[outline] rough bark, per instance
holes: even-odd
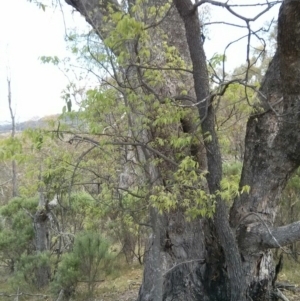
[[[199,221],[187,222],[183,211],[179,208],[173,212],[160,215],[156,213],[157,223],[156,231],[160,233],[158,242],[158,234],[153,234],[152,240],[150,239],[145,261],[144,280],[140,290],[138,300],[143,301],[157,300],[153,293],[157,280],[162,286],[162,300],[196,300],[206,295],[204,286],[200,280],[204,276],[205,270],[205,251],[204,233],[208,227],[204,227],[205,221]],[[159,27],[168,35],[168,45],[176,47],[182,57],[189,66],[190,60],[189,50],[184,40],[180,38],[184,35],[185,31],[184,26],[176,9],[172,7]],[[205,157],[200,143],[190,145],[190,154],[199,161],[199,165],[203,170],[206,166]],[[194,112],[190,111],[189,115],[181,120],[182,129],[186,133],[193,133],[195,130],[195,126],[192,122]],[[180,77],[180,82],[184,83],[192,98],[195,95],[193,87],[191,74]],[[169,80],[168,92],[172,95],[176,95],[180,92],[178,86]],[[155,273],[154,266],[158,261],[160,264],[161,273]],[[153,5],[162,3],[162,1],[150,1],[149,4]],[[158,44],[159,38],[153,40],[154,45]],[[175,169],[169,166],[169,170]],[[164,61],[159,63],[163,65]],[[153,220],[153,214],[151,214]]]
[[[272,278],[274,274],[272,262],[272,255],[268,248],[278,248],[299,239],[299,222],[287,226],[274,229],[273,224],[276,214],[279,198],[288,180],[300,163],[299,150],[300,135],[299,130],[299,98],[300,94],[299,83],[300,72],[298,67],[300,63],[300,53],[299,49],[300,35],[297,29],[300,25],[300,2],[285,0],[280,10],[278,25],[278,48],[266,74],[260,90],[261,107],[264,111],[260,110],[248,120],[245,144],[246,148],[240,186],[249,185],[251,189],[249,194],[245,194],[236,199],[230,213],[231,225],[237,229],[237,237],[243,260],[243,266],[248,275],[246,280],[250,288],[249,293],[253,300],[268,300],[271,287]]]
[[[191,58],[193,65],[193,73],[195,90],[197,98],[198,107],[202,130],[203,138],[205,144],[207,157],[208,169],[208,173],[207,180],[210,193],[216,195],[220,188],[220,184],[222,177],[222,165],[220,149],[214,123],[215,117],[214,109],[212,105],[212,99],[209,94],[208,75],[206,64],[206,59],[202,41],[198,13],[190,0],[182,1],[173,0],[185,24],[187,43],[190,51]],[[217,195],[216,202],[215,225],[219,240],[224,251],[227,265],[230,282],[231,296],[231,300],[241,301],[246,300],[245,287],[240,255],[233,232],[231,230],[227,216],[227,209],[223,200]],[[211,139],[206,139],[209,134]]]
[[[239,301],[246,300],[247,294],[254,301],[269,300],[274,275],[271,248],[277,248],[299,239],[300,223],[296,223],[276,229],[272,227],[276,213],[277,203],[288,179],[300,163],[299,101],[300,93],[300,36],[299,32],[300,22],[300,5],[298,1],[285,0],[280,11],[278,29],[278,49],[262,84],[259,96],[262,103],[256,114],[250,117],[247,126],[244,161],[240,187],[250,185],[250,194],[244,193],[235,200],[228,219],[227,209],[223,201],[217,197],[216,213],[213,221],[201,219],[188,223],[180,210],[159,216],[152,210],[152,224],[154,231],[145,263],[144,278],[138,301],[179,300],[195,301],[200,300],[235,300]],[[189,61],[188,52],[193,65],[193,77],[197,101],[200,102],[198,109],[202,125],[209,173],[207,179],[209,190],[213,194],[220,189],[220,182],[222,175],[222,167],[220,151],[214,123],[214,112],[209,93],[205,56],[201,42],[201,35],[197,11],[190,0],[173,1],[184,22],[185,34],[178,25],[176,35],[170,34],[172,42]],[[112,5],[114,10],[120,9],[117,1],[75,0],[66,0],[86,18],[102,39],[109,35],[110,27],[109,21],[104,24],[103,17],[108,15],[108,6]],[[183,127],[190,128],[192,125],[183,123]],[[211,139],[205,139],[209,135]]]
[[[157,210],[153,207],[150,212],[153,234],[150,240],[145,264],[144,281],[140,291],[139,300],[171,300],[175,298],[177,300],[185,300],[188,295],[192,301],[204,294],[204,288],[199,279],[195,277],[195,273],[204,277],[203,261],[205,249],[204,247],[202,222],[197,221],[192,223],[186,222],[184,214],[180,211],[167,215],[158,215]],[[175,9],[172,8],[160,28],[163,28],[170,38],[169,45],[175,45],[179,50],[181,55],[187,60],[189,59],[189,51],[184,40],[177,38],[184,34],[184,28],[178,15]],[[83,14],[91,25],[93,26],[101,38],[106,37],[107,31],[107,25],[101,23],[105,12],[96,14],[92,12],[102,10],[102,6],[95,8],[94,6],[90,15],[83,7],[90,7],[95,4],[91,0],[87,5],[86,1],[77,2],[75,1],[67,1]],[[145,165],[151,185],[156,185],[157,179],[161,181],[157,172],[154,167]],[[145,154],[143,148],[137,148],[138,155],[140,163],[150,161],[154,154]],[[136,86],[136,68],[129,68],[130,74],[126,73],[125,79],[130,81],[131,86]],[[188,118],[182,121],[185,132],[192,132],[196,129],[191,123],[192,118]],[[199,159],[200,164],[203,168],[203,158],[199,153],[200,146],[193,146],[191,150],[191,154]],[[129,175],[131,168],[129,166],[124,169],[122,182],[126,187],[128,184],[128,180],[133,179]],[[148,133],[141,138],[136,132],[133,136],[139,139],[146,144],[151,140]],[[177,89],[176,85],[170,83],[171,87],[167,87],[171,94],[176,95]],[[164,1],[150,1],[149,5],[157,4],[160,5]],[[134,117],[129,115],[130,123],[135,124]],[[131,64],[136,63],[133,55],[130,55]],[[126,48],[135,50],[129,41]],[[134,149],[129,153],[133,157],[137,156]],[[156,41],[153,41],[153,45],[160,44]],[[135,108],[131,108],[134,116]],[[181,275],[181,277],[174,277],[174,275]],[[162,283],[165,282],[164,288]],[[115,9],[119,9],[115,5]],[[118,51],[114,48],[114,52]]]

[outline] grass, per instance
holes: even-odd
[[[289,258],[288,259],[286,255],[284,255],[284,259],[283,270],[279,273],[277,282],[288,282],[288,283],[296,285],[297,289],[300,288],[300,262],[297,262],[293,259]],[[299,301],[300,299],[300,294],[297,290],[295,292],[287,290],[282,290],[283,294],[287,297],[289,301]]]
[[[95,289],[93,300],[114,301],[127,301],[136,300],[137,294],[141,283],[142,275],[142,267],[136,264],[134,265],[130,265],[124,264],[123,266],[119,266],[117,271],[115,271],[102,282],[99,282]],[[80,284],[77,291],[76,295],[73,300],[86,300],[86,288],[84,284]]]
[[[118,273],[118,276],[114,275],[110,276],[106,281],[101,283],[98,287],[96,291],[95,297],[100,298],[100,300],[111,301],[120,300],[118,301],[125,300],[136,300],[137,293],[141,284],[142,276],[142,267],[139,265],[134,265],[132,266],[125,266],[120,269]]]
[[[102,282],[97,285],[93,299],[95,301],[131,301],[136,300],[137,295],[142,279],[143,267],[137,264],[129,265],[125,263],[121,263],[115,271]],[[284,266],[278,277],[278,281],[283,282],[289,282],[300,287],[300,264],[293,260],[285,257]],[[0,293],[4,292],[10,295],[17,293],[17,289],[13,289],[5,272],[5,270],[0,268]],[[40,294],[40,296],[20,296],[19,301],[28,300],[34,301],[47,300],[54,300],[46,290],[42,291],[32,291],[28,290],[32,295],[36,294]],[[85,284],[79,284],[76,295],[71,299],[74,301],[81,301],[86,300],[86,288]],[[300,300],[300,296],[287,291],[287,295],[290,300]],[[6,297],[0,295],[0,299],[4,301],[7,300],[13,300],[14,296]],[[49,295],[48,299],[45,295]],[[26,293],[25,289],[23,293]]]
[[[285,259],[283,267],[283,269],[279,275],[278,280],[284,282],[289,282],[294,284],[300,287],[300,262],[296,262],[296,261],[292,259],[284,258]]]
[[[95,290],[93,301],[131,301],[136,300],[137,295],[142,278],[142,266],[137,264],[129,265],[125,263],[118,265],[118,269],[117,269],[109,276],[103,282],[99,282]],[[8,277],[4,270],[0,268],[0,300],[14,300],[14,298],[17,293],[17,288],[13,289]],[[33,291],[29,289],[21,292],[21,288],[19,293],[29,293],[32,295],[21,295],[18,300],[20,301],[27,300],[33,301],[48,300],[57,300],[53,299],[50,293],[47,289],[40,291]],[[86,295],[86,286],[84,283],[80,283],[77,289],[76,295],[71,299],[74,301],[80,301],[87,300]],[[9,296],[1,295],[2,292]]]

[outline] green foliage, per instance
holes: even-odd
[[[19,192],[22,197],[31,197],[35,195],[39,188],[44,187],[48,198],[55,194],[63,192],[68,189],[68,180],[72,171],[71,164],[73,164],[74,157],[73,156],[74,152],[69,150],[69,145],[56,139],[57,135],[53,134],[49,130],[40,128],[38,129],[28,129],[22,133],[22,143],[26,149],[22,154],[19,168],[22,169],[22,176],[19,181]],[[59,139],[63,136],[59,135]]]
[[[50,278],[50,272],[49,268],[50,258],[50,253],[46,252],[37,254],[22,254],[20,257],[16,266],[16,271],[13,276],[10,280],[11,283],[14,288],[19,288],[27,290],[31,288],[31,289],[37,287],[39,279],[38,278],[38,271],[43,268]]]
[[[0,237],[0,261],[8,263],[10,270],[14,271],[18,262],[19,262],[22,254],[32,252],[33,248],[33,244],[34,232],[32,224],[32,218],[30,215],[34,214],[37,207],[38,202],[36,198],[30,198],[26,199],[22,198],[15,198],[1,208],[0,213],[1,222]]]
[[[226,57],[222,54],[215,53],[211,59],[209,61],[209,65],[214,68],[216,68],[216,67],[221,65],[225,60],[226,62]]]
[[[91,195],[85,192],[78,192],[72,194],[70,200],[69,199],[70,205],[70,210],[68,214],[71,219],[70,224],[78,231],[85,229],[86,230],[90,230],[97,229],[99,225],[99,211],[97,207],[97,204],[95,199],[91,197]]]
[[[290,179],[287,184],[280,199],[279,203],[280,209],[277,214],[276,219],[276,225],[280,226],[293,223],[300,220],[300,172],[299,167],[294,175]],[[298,240],[288,246],[290,250],[290,256],[289,258],[293,261],[297,260],[298,262],[299,257],[299,253],[300,245]]]
[[[177,170],[174,174],[174,180],[168,182],[167,189],[163,186],[156,186],[153,191],[152,195],[150,197],[151,204],[157,208],[161,214],[165,211],[171,211],[177,208],[181,208],[186,211],[187,217],[193,219],[200,216],[212,217],[215,209],[215,197],[207,192],[205,186],[205,178],[206,172],[201,172],[199,169],[198,164],[192,157],[186,156],[181,162]]]
[[[79,282],[86,283],[88,296],[91,297],[93,293],[95,285],[103,280],[105,276],[111,272],[112,265],[114,258],[110,252],[110,246],[107,240],[97,233],[95,232],[84,231],[76,235],[75,242],[72,252],[63,255],[61,262],[59,263],[58,270],[53,283],[53,289],[57,291],[63,288],[69,290],[73,287],[75,289]]]
[[[0,161],[11,160],[20,158],[20,156],[19,156],[22,152],[23,147],[22,142],[19,138],[15,137],[8,137],[8,138],[0,140]]]
[[[62,289],[66,289],[69,291],[76,288],[77,285],[79,281],[80,273],[79,265],[81,260],[72,253],[67,253],[63,255],[62,260],[59,265],[59,267],[56,275],[52,284],[52,287],[54,292],[58,292]]]
[[[278,215],[278,220],[277,222],[281,225],[291,223],[299,220],[300,218],[300,170],[298,169],[288,182],[286,186],[280,201],[281,209]]]
[[[222,74],[219,74],[224,72],[219,70],[219,69],[226,60],[226,57],[222,54],[215,53],[208,61],[208,69],[209,75],[212,80],[213,84],[217,82],[219,82],[220,78],[222,78]]]
[[[246,185],[240,189],[239,185],[242,167],[242,163],[240,162],[231,162],[233,163],[229,163],[223,164],[223,177],[221,183],[221,190],[219,193],[223,200],[227,201],[228,203],[232,204],[232,203],[236,197],[243,193],[249,193],[250,189],[251,188],[247,185]]]
[[[252,90],[235,83],[230,85],[227,89],[225,94],[221,98],[216,108],[217,110],[217,124],[219,139],[221,145],[223,156],[230,161],[242,161],[244,152],[244,140],[246,128],[246,121],[248,117],[253,111],[253,107],[257,100],[256,95]]]
[[[108,117],[111,112],[111,108],[114,107],[114,114],[113,116],[114,120],[120,120],[123,114],[127,111],[123,103],[118,100],[118,95],[116,90],[107,88],[102,88],[88,90],[86,99],[82,102],[81,107],[83,112],[82,117],[89,125],[89,130],[91,134],[105,133],[107,131],[109,132],[114,129],[111,121]]]
[[[58,65],[60,61],[58,57],[56,56],[41,56],[40,59],[42,63],[47,64],[45,63],[50,63],[54,65]]]

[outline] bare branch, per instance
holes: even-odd
[[[190,260],[181,262],[177,264],[176,264],[168,270],[163,274],[164,277],[169,273],[176,268],[181,265],[190,263],[199,262],[203,264],[204,262],[205,264],[205,259],[193,259],[195,260]]]
[[[140,142],[117,141],[116,141],[112,141],[108,142],[105,142],[105,144],[110,145],[123,145],[138,146],[146,148],[146,149],[162,158],[173,165],[177,167],[178,167],[178,164],[174,161],[163,154],[157,150],[153,148],[147,144]],[[70,139],[69,142],[76,140],[87,142],[97,146],[100,146],[100,143],[96,141],[89,137],[85,137],[77,135],[76,135]]]
[[[41,294],[35,294],[25,293],[21,292],[16,294],[11,294],[3,292],[0,292],[0,296],[7,297],[13,297],[26,296],[30,296],[41,297],[45,299],[46,299],[50,296],[49,295]]]
[[[167,67],[145,66],[131,63],[131,64],[127,66],[131,67],[129,66],[133,66],[143,69],[160,70],[171,71],[181,71],[193,74],[193,71],[188,69],[174,67],[170,68]]]
[[[296,241],[300,240],[300,221],[298,221],[291,224],[276,228],[273,228],[270,232],[268,231],[262,234],[262,244],[267,248],[276,248],[284,246],[292,243]]]
[[[202,5],[207,3],[216,6],[222,7],[228,10],[231,14],[240,19],[246,21],[244,22],[249,22],[257,20],[257,19],[268,11],[274,6],[280,3],[282,3],[282,1],[274,1],[265,3],[249,4],[228,4],[228,1],[224,2],[215,1],[211,0],[202,0],[199,2],[194,4],[192,11],[196,10],[198,7]],[[232,8],[233,7],[249,7],[251,6],[267,6],[267,7],[252,18],[248,18],[241,15],[235,12]]]
[[[203,22],[202,27],[210,25],[217,25],[221,24],[235,27],[242,28],[247,28],[247,26],[236,24],[223,21],[218,21],[214,22],[210,22],[204,23]]]

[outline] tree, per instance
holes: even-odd
[[[15,137],[16,130],[15,115],[12,108],[12,104],[11,85],[11,80],[8,75],[7,79],[8,89],[8,102],[11,119],[12,128],[11,133],[11,135],[12,141]],[[17,195],[17,171],[16,160],[13,159],[12,162],[12,197],[16,197]]]
[[[238,80],[226,81],[225,77],[216,91],[210,91],[208,73],[198,12],[198,8],[207,3],[223,7],[245,22],[251,36],[250,22],[255,20],[237,14],[228,2],[179,0],[169,1],[123,1],[65,0],[84,16],[102,41],[107,54],[105,63],[110,63],[108,70],[112,79],[105,78],[107,85],[115,88],[120,99],[118,104],[128,116],[122,123],[121,133],[106,143],[123,146],[128,155],[129,145],[133,148],[134,158],[129,162],[127,156],[124,165],[137,164],[142,180],[141,184],[145,193],[150,216],[149,223],[153,232],[146,258],[143,284],[140,290],[138,300],[229,300],[233,301],[254,300],[271,300],[276,291],[272,284],[274,273],[271,249],[281,248],[300,238],[300,221],[277,228],[273,226],[279,199],[288,180],[300,164],[299,135],[299,42],[300,2],[291,0],[264,2],[265,8],[257,17],[278,3],[282,2],[278,20],[277,50],[262,82],[260,89],[256,90],[257,100],[247,123],[242,172],[238,190],[235,194],[229,214],[224,195],[221,150],[215,126],[215,98],[224,94],[229,85]],[[186,215],[187,207],[198,213],[191,222]],[[248,84],[248,72],[243,83],[247,94],[253,87]],[[127,190],[133,187],[138,179],[134,178],[128,187],[123,188]],[[200,132],[195,130],[200,123],[202,139],[197,139]],[[176,127],[180,135],[172,140]],[[248,53],[248,70],[251,64]],[[203,183],[204,175],[208,185]],[[203,144],[205,151],[199,149]]]

